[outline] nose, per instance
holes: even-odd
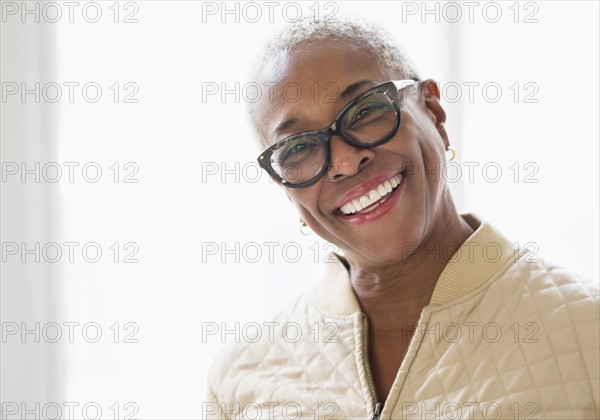
[[[327,173],[327,179],[331,181],[339,181],[357,174],[374,159],[375,154],[373,149],[364,149],[355,147],[347,143],[337,135],[333,135],[330,141],[331,159],[331,166]]]

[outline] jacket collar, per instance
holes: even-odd
[[[510,242],[500,233],[489,224],[480,220],[474,213],[460,215],[475,231],[453,255],[438,279],[430,300],[430,305],[441,306],[453,301],[475,290],[485,283],[505,265],[514,255]],[[351,286],[348,270],[337,254],[337,262],[327,264],[325,275],[315,285],[313,292],[313,298],[318,306],[327,313],[339,315],[348,315],[361,311],[357,298]]]

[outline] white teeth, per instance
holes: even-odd
[[[350,202],[342,206],[340,210],[345,214],[348,214],[356,212],[355,205],[354,207],[353,202]]]
[[[390,182],[387,180],[381,185],[383,185],[385,189],[388,193],[392,191],[393,187],[392,187]]]
[[[397,187],[400,183],[402,179],[402,175],[397,175],[390,179],[385,181],[371,190],[366,194],[343,205],[340,209],[343,214],[348,215],[360,211],[376,202],[391,192],[393,188]]]
[[[378,189],[374,189],[370,191],[368,195],[369,195],[369,199],[374,202],[375,201],[379,200],[382,197],[377,190]]]

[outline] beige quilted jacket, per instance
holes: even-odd
[[[440,276],[429,305],[424,308],[407,352],[385,404],[378,404],[367,358],[367,323],[351,288],[347,271],[341,263],[329,263],[328,274],[313,289],[289,304],[279,315],[267,322],[246,324],[240,342],[226,345],[213,365],[208,378],[208,399],[203,405],[204,418],[219,419],[426,419],[599,419],[599,346],[600,314],[598,284],[585,282],[571,273],[544,261],[506,239],[492,227],[470,214],[462,216],[476,231],[455,254]]]

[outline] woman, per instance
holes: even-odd
[[[402,51],[373,26],[342,21],[334,24],[305,20],[293,26],[267,46],[257,79],[272,84],[274,91],[251,108],[251,115],[264,149],[258,160],[298,208],[303,224],[345,252],[313,290],[298,298],[267,324],[270,332],[225,348],[209,374],[209,399],[204,408],[208,418],[599,418],[598,288],[547,262],[529,262],[499,232],[473,214],[459,215],[441,173],[444,164],[455,155],[444,127],[446,117],[435,81],[421,80]],[[291,100],[286,88],[292,84],[303,93],[323,89],[323,95],[305,94]],[[290,325],[301,332],[289,335]]]

